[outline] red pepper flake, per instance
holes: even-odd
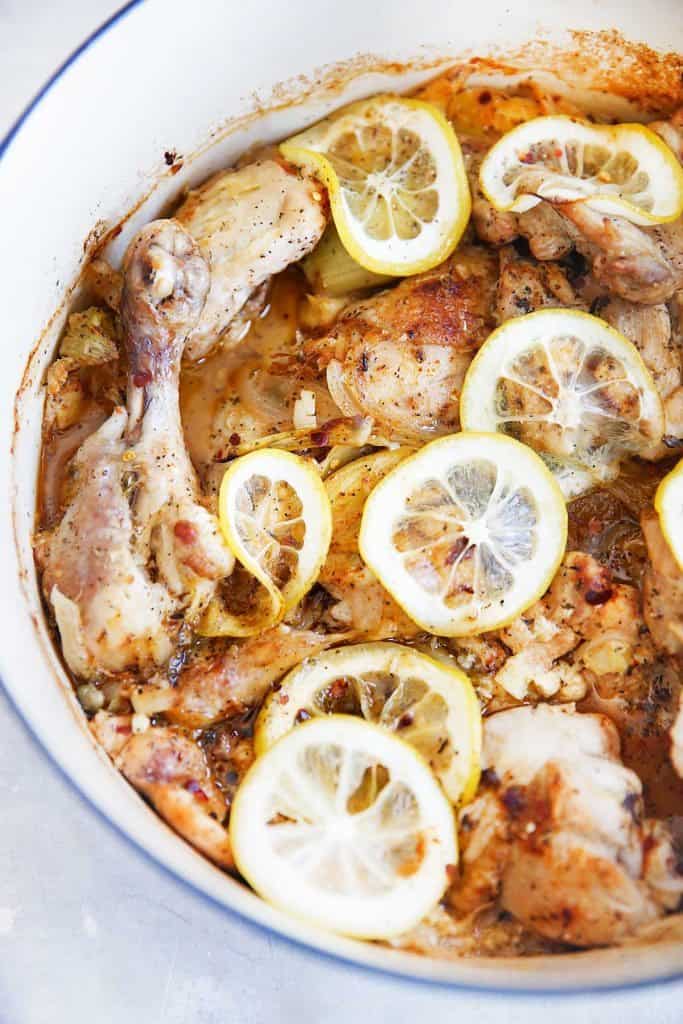
[[[186,783],[184,788],[193,795],[200,802],[208,802],[208,796],[196,780],[192,779]]]
[[[534,164],[536,161],[536,157],[532,151],[528,151],[527,153],[523,154],[519,157],[521,163],[528,164]]]
[[[286,694],[281,694],[278,699],[280,704],[284,705],[288,703],[289,701],[289,696]]]
[[[330,437],[329,430],[323,429],[316,430],[311,433],[311,442],[314,446],[321,447],[327,446]]]
[[[152,376],[151,372],[147,370],[139,371],[134,374],[132,379],[135,386],[141,388],[150,384],[152,380]]]
[[[559,158],[561,158],[563,154],[563,150],[559,147],[555,149],[555,156]]]
[[[130,724],[120,724],[116,726],[115,730],[117,734],[128,735],[132,733],[132,728]]]
[[[186,520],[178,520],[174,526],[174,534],[183,544],[192,544],[196,542],[198,538],[198,532],[194,524]]]
[[[231,446],[236,446],[240,445],[241,441],[241,437],[238,433],[234,432],[229,436],[229,442]]]

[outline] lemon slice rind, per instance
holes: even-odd
[[[406,646],[385,641],[340,647],[305,661],[282,680],[279,688],[269,696],[258,716],[254,733],[254,745],[257,756],[269,749],[280,737],[296,726],[302,715],[316,717],[324,714],[318,699],[336,680],[343,679],[347,687],[352,679],[359,690],[364,676],[393,675],[399,680],[396,688],[381,709],[374,708],[372,721],[399,733],[400,737],[410,744],[413,718],[421,739],[426,725],[419,714],[419,701],[441,698],[447,709],[444,735],[435,736],[436,751],[430,765],[452,803],[465,803],[474,796],[479,782],[481,745],[481,715],[475,692],[465,673]],[[428,688],[413,705],[401,702],[395,713],[389,705],[401,687],[415,679]],[[444,765],[444,750],[450,748],[450,761]],[[368,697],[372,696],[372,678],[366,684]]]
[[[543,347],[554,338],[575,337],[588,347],[592,345],[605,351],[625,368],[628,382],[637,390],[640,403],[640,421],[650,426],[648,436],[643,438],[643,450],[662,437],[664,430],[664,414],[660,397],[651,375],[635,346],[624,336],[600,318],[578,310],[547,308],[508,320],[491,333],[475,356],[467,371],[461,392],[459,413],[462,427],[467,431],[496,432],[502,423],[515,421],[514,415],[501,415],[496,408],[496,386],[511,364],[536,347]],[[539,453],[558,480],[565,497],[570,498],[618,474],[617,452],[610,453],[611,463],[606,462],[599,448],[592,453],[575,453],[565,459],[543,451]],[[636,453],[636,445],[623,448]]]
[[[683,461],[682,459],[672,471],[665,476],[659,485],[655,495],[655,509],[658,515],[661,529],[668,546],[679,568],[683,571]]]
[[[558,115],[536,118],[515,127],[493,146],[482,163],[479,182],[487,199],[500,211],[526,212],[543,199],[559,203],[582,201],[601,213],[626,217],[633,223],[644,226],[677,220],[683,212],[683,169],[669,147],[651,130],[641,124],[591,125],[567,116]],[[583,156],[569,162],[567,146],[575,142],[579,144],[582,154],[590,147],[608,151],[609,156],[602,170],[586,179],[573,173]],[[551,141],[557,167],[533,183],[533,191],[517,191],[520,178],[546,166],[533,160],[533,146]],[[609,163],[618,153],[625,153],[638,164],[629,178],[621,184],[610,179]]]
[[[567,513],[563,495],[553,476],[538,455],[530,448],[502,434],[463,432],[433,441],[405,460],[376,486],[366,502],[359,538],[361,556],[410,618],[426,631],[443,636],[474,635],[505,626],[541,597],[554,577],[565,551],[567,534]],[[515,495],[522,496],[527,512],[533,503],[534,529],[520,535],[528,554],[512,568],[513,583],[504,594],[482,598],[475,594],[457,608],[447,605],[444,593],[439,594],[418,582],[405,565],[405,553],[398,551],[392,538],[392,527],[411,517],[408,504],[421,488],[429,488],[434,483],[443,488],[450,474],[456,470],[467,475],[473,466],[484,464],[495,473],[494,521],[504,493],[506,503]],[[465,552],[481,541],[480,527],[470,526],[470,534],[480,536],[473,546],[464,527],[460,549],[454,545],[453,573]],[[448,506],[444,520],[458,526],[463,520]],[[497,551],[505,550],[504,562],[510,557],[509,532]],[[423,560],[428,573],[430,568],[429,544]],[[491,536],[486,515],[480,520]],[[432,542],[432,547],[446,539],[445,535]]]
[[[334,222],[344,247],[357,263],[374,273],[394,276],[415,274],[427,270],[443,261],[452,252],[467,226],[471,208],[470,192],[460,146],[452,127],[440,111],[429,103],[397,96],[384,95],[352,104],[280,145],[281,154],[292,163],[305,167],[319,178],[328,189]],[[394,135],[402,131],[415,133],[427,148],[436,168],[436,179],[427,188],[438,191],[438,208],[429,221],[421,220],[419,233],[413,238],[399,237],[395,231],[387,238],[374,238],[364,228],[349,204],[350,189],[343,185],[328,155],[332,147],[344,134],[375,126],[388,127]],[[364,178],[373,195],[386,195],[391,200],[401,188],[400,177],[393,185],[382,172],[371,172]],[[358,185],[359,168],[350,168]],[[394,177],[401,174],[401,164],[392,170]]]
[[[332,525],[330,502],[319,474],[306,459],[280,449],[259,449],[234,460],[224,474],[219,493],[219,520],[226,542],[237,559],[268,590],[272,599],[272,615],[269,626],[278,621],[301,600],[314,583],[325,560],[331,539]],[[259,477],[264,478],[272,484],[284,483],[293,491],[301,506],[300,514],[297,518],[303,521],[305,529],[302,545],[296,554],[297,571],[281,588],[264,567],[259,557],[262,552],[251,550],[237,524],[245,511],[237,507],[240,493],[244,496],[248,482]],[[264,523],[261,535],[266,545],[279,544],[285,547],[285,538],[276,539]],[[245,635],[253,635],[253,629]]]
[[[364,939],[386,939],[414,927],[438,902],[448,883],[448,866],[457,864],[457,841],[452,807],[423,759],[408,744],[386,730],[350,716],[334,715],[309,721],[286,734],[251,766],[239,787],[231,810],[230,839],[238,871],[264,899],[285,911],[326,930]],[[348,806],[363,777],[371,779],[379,767],[389,775],[386,786],[359,812]]]

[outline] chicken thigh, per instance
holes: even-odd
[[[615,728],[606,716],[576,713],[573,708],[542,705],[506,710],[485,720],[482,761],[488,782],[481,795],[461,812],[460,824],[463,846],[460,877],[449,893],[449,902],[458,913],[470,913],[483,903],[499,899],[502,907],[530,928],[548,938],[584,947],[617,943],[681,903],[683,881],[667,827],[642,818],[641,782],[619,759],[619,739]]]
[[[492,301],[497,275],[495,256],[474,246],[459,249],[448,261],[432,270],[407,280],[344,311],[327,337],[307,342],[307,352],[326,370],[330,393],[345,415],[360,414],[374,418],[376,431],[392,440],[421,441],[459,429],[458,402],[464,376],[473,355],[493,328]]]

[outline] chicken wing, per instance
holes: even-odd
[[[300,173],[291,173],[272,159],[249,164],[239,169],[222,172],[191,193],[176,213],[176,218],[196,240],[210,267],[211,281],[206,304],[198,322],[190,332],[185,352],[187,358],[194,361],[204,358],[218,342],[248,298],[263,282],[312,250],[322,235],[326,222],[319,185]]]
[[[497,273],[495,257],[480,248],[467,247],[457,251],[446,263],[346,309],[327,336],[307,342],[307,354],[327,369],[327,380],[332,396],[345,415],[362,414],[374,418],[376,431],[393,440],[421,440],[458,430],[458,399],[464,376],[473,355],[493,327],[492,302]]]

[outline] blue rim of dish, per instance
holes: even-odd
[[[261,934],[274,937],[285,945],[290,944],[305,952],[337,965],[351,966],[371,975],[388,977],[406,984],[417,984],[427,987],[475,993],[491,997],[516,997],[533,998],[597,996],[672,984],[683,979],[683,970],[655,979],[603,986],[588,986],[580,989],[555,987],[546,989],[503,988],[442,979],[433,979],[410,975],[397,969],[365,964],[342,955],[329,952],[311,943],[294,938],[255,920],[212,896],[159,860],[106,814],[66,771],[44,745],[0,678],[0,683],[9,703],[37,749],[97,817],[159,870],[222,911],[230,914]],[[146,0],[129,0],[88,36],[62,63],[23,110],[0,142],[0,160],[4,156],[12,142],[37,106],[73,63],[114,26],[135,9],[143,4]]]

